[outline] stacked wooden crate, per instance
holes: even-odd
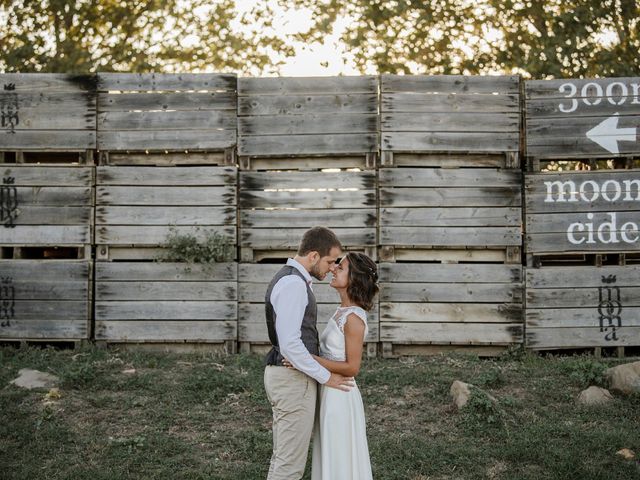
[[[158,262],[166,250],[170,235],[187,236],[204,243],[214,233],[224,235],[235,247],[236,239],[237,171],[233,153],[236,140],[236,77],[232,75],[202,74],[99,74],[98,146],[102,165],[97,168],[96,205],[96,237],[97,251],[96,274],[95,339],[104,342],[218,343],[228,351],[235,351],[237,333],[236,262],[226,262],[211,268],[196,264]]]
[[[380,336],[385,356],[418,352],[435,352],[460,348],[485,354],[493,354],[522,341],[521,194],[521,173],[518,156],[520,135],[519,77],[405,76],[383,75],[381,81],[381,120],[382,164],[379,171],[379,238],[381,267]]]
[[[635,263],[640,245],[640,171],[637,167],[640,150],[637,140],[639,78],[613,78],[593,80],[532,81],[526,83],[526,123],[528,172],[525,179],[526,247],[527,260],[526,279],[526,347],[537,350],[592,348],[598,352],[610,346],[623,356],[625,347],[640,346],[640,271]]]
[[[331,78],[239,78],[238,111],[238,152],[241,167],[239,187],[239,243],[242,261],[239,279],[239,340],[243,349],[248,350],[253,346],[269,344],[264,317],[264,294],[268,283],[279,266],[294,255],[303,233],[314,225],[324,225],[334,230],[346,248],[375,254],[377,213],[375,164],[378,141],[378,85],[376,77],[339,77]],[[338,303],[338,297],[328,286],[320,284],[317,288],[320,324],[327,320]],[[378,335],[377,310],[370,318],[369,353],[374,353]],[[257,262],[271,262],[277,265],[262,265]]]
[[[95,77],[53,74],[1,74],[0,111],[2,118],[2,131],[0,135],[0,169],[2,173],[0,191],[0,340],[81,342],[91,337],[91,319],[93,216],[94,180],[93,167],[78,164],[92,162],[92,152],[95,147]]]

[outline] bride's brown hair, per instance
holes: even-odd
[[[377,265],[371,258],[364,254],[356,252],[350,252],[346,254],[349,264],[349,268],[347,294],[352,301],[365,310],[370,311],[373,307],[373,300],[379,289],[377,284],[378,280]]]

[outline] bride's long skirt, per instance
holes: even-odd
[[[372,480],[372,475],[366,433],[364,408],[361,396],[357,386],[346,392],[327,387],[319,386],[319,407],[314,432],[312,466],[312,480]]]

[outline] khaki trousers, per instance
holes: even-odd
[[[273,415],[273,451],[267,480],[297,480],[303,476],[307,459],[309,445],[313,429],[317,396],[317,382],[312,378],[298,371],[279,366],[266,366],[264,376],[265,391],[272,407]]]

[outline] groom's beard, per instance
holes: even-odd
[[[317,265],[313,265],[309,271],[310,275],[317,279],[317,280],[321,281],[325,278],[326,274],[321,274]]]

